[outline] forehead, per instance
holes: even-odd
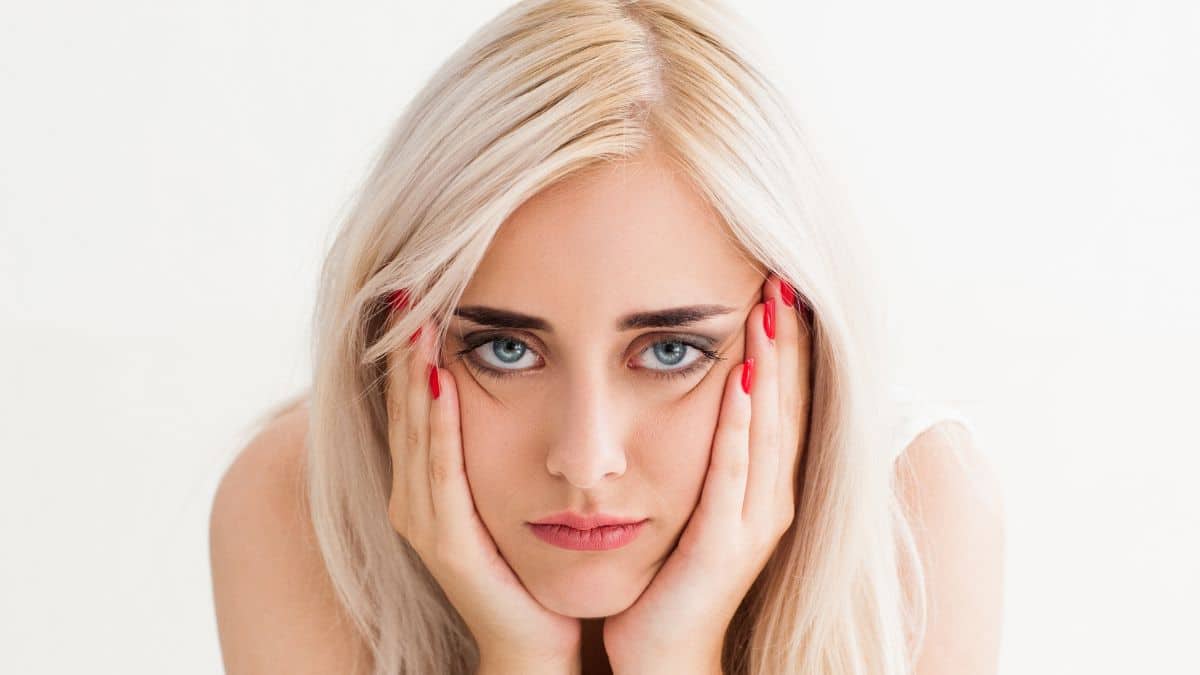
[[[713,301],[740,307],[751,300],[762,279],[759,265],[742,254],[716,213],[679,170],[655,153],[637,159],[608,164],[568,178],[529,199],[503,223],[462,298],[462,304],[483,304],[545,316],[554,324],[584,317],[610,317],[632,310],[648,310]]]

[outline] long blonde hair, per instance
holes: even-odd
[[[782,96],[750,54],[750,33],[728,9],[711,0],[526,0],[508,8],[481,28],[443,64],[399,118],[344,222],[324,264],[314,323],[314,368],[306,469],[309,508],[319,545],[336,592],[374,658],[374,674],[473,673],[479,655],[471,634],[414,551],[391,527],[386,516],[392,469],[388,447],[384,365],[387,353],[407,348],[407,336],[431,316],[444,325],[499,227],[520,204],[549,185],[596,164],[630,158],[653,144],[665,151],[722,215],[732,240],[750,257],[791,280],[813,315],[811,401],[805,401],[809,430],[798,477],[797,517],[741,605],[725,636],[724,671],[732,674],[823,673],[902,675],[910,672],[925,620],[923,583],[911,532],[893,485],[885,392],[890,375],[873,284],[859,258],[863,244]],[[415,303],[389,326],[387,297],[408,288]]]

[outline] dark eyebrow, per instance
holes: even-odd
[[[647,328],[682,327],[717,316],[733,312],[736,308],[720,305],[702,304],[651,311],[631,313],[618,319],[615,328],[619,331]],[[500,328],[538,330],[550,333],[554,332],[549,323],[541,318],[517,312],[490,307],[474,305],[455,308],[454,314],[480,325]]]

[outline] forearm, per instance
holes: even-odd
[[[699,675],[725,675],[720,665],[702,664],[687,665],[679,662],[674,662],[661,666],[650,666],[635,668],[613,668],[614,675],[648,675],[669,672],[675,672]]]
[[[573,660],[565,662],[554,662],[543,659],[532,661],[515,658],[508,658],[483,654],[476,675],[582,675],[582,663],[578,655]]]
[[[702,658],[695,654],[673,658],[658,659],[631,664],[614,663],[612,667],[614,675],[654,675],[671,672],[686,673],[698,675],[724,675],[720,657]]]

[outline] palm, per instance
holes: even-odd
[[[783,283],[773,275],[766,290],[770,297],[749,313],[747,334],[747,359],[741,367],[728,373],[709,464],[699,501],[676,547],[634,605],[604,622],[604,643],[612,662],[628,669],[653,672],[682,665],[697,673],[720,667],[725,632],[736,610],[795,516],[793,480],[801,437],[800,415],[795,413],[801,379],[796,355],[801,351],[798,316],[789,311],[774,320],[774,308]],[[751,379],[754,366],[761,375]]]
[[[484,631],[495,622],[496,633],[506,640],[512,640],[512,630],[519,630],[523,637],[522,643],[542,645],[547,656],[562,654],[565,650],[576,649],[580,643],[582,631],[579,619],[558,614],[544,607],[528,592],[499,551],[490,535],[476,516],[472,526],[479,550],[485,551],[485,565],[491,572],[478,588],[471,589],[470,593],[487,593],[505,601],[500,605],[513,609],[501,616],[479,617],[477,630]]]
[[[701,591],[713,583],[712,574],[721,574],[721,567],[715,566],[711,560],[705,560],[701,553],[706,550],[714,550],[701,541],[705,532],[711,532],[698,511],[686,527],[675,549],[660,569],[650,584],[633,605],[619,614],[607,618],[604,623],[604,640],[607,645],[629,644],[635,640],[642,644],[659,644],[665,651],[687,647],[663,644],[669,636],[663,635],[661,641],[655,639],[655,627],[669,627],[670,636],[687,635],[697,636],[720,632],[735,608],[731,609],[720,606],[721,600]]]
[[[519,616],[509,618],[509,625],[522,626],[529,640],[526,644],[544,643],[548,649],[548,654],[561,654],[563,649],[577,648],[581,641],[582,627],[579,619],[558,614],[544,607],[526,589],[503,559],[497,556],[496,564],[502,574],[506,573],[507,577],[502,583],[501,592],[512,594],[513,607],[519,607]]]

